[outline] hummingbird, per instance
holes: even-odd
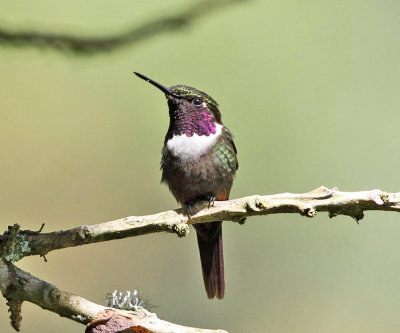
[[[139,73],[134,72],[137,76],[155,86],[164,93],[168,104],[170,120],[162,151],[161,167],[162,171],[162,182],[166,183],[179,204],[184,208],[188,215],[192,216],[192,206],[198,201],[208,201],[209,205],[217,201],[228,200],[234,177],[238,167],[237,152],[231,132],[222,123],[218,103],[206,93],[185,85],[176,85],[169,88]],[[222,221],[193,224],[196,231],[205,288],[209,299],[223,299],[225,290],[223,250],[222,237]]]

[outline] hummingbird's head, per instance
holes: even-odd
[[[207,94],[192,87],[182,85],[178,85],[168,88],[152,80],[141,74],[135,72],[136,75],[152,84],[164,92],[168,101],[170,121],[170,126],[167,137],[169,136],[185,134],[190,137],[194,134],[207,136],[211,134],[215,134],[216,128],[216,124],[221,124],[221,115],[218,108],[218,103]]]

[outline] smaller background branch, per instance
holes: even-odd
[[[118,310],[99,305],[89,301],[84,298],[59,289],[52,284],[46,282],[18,268],[11,263],[1,259],[0,262],[0,278],[1,282],[0,289],[3,295],[7,300],[7,304],[9,308],[11,324],[14,329],[19,331],[21,326],[21,308],[22,302],[27,301],[58,314],[62,317],[68,318],[82,324],[89,324],[86,332],[90,333],[101,332],[119,332],[122,330],[131,328],[133,332],[147,332],[151,333],[166,332],[199,332],[207,333],[216,332],[226,332],[221,330],[214,330],[186,327],[161,320],[154,314],[142,308],[135,311]]]
[[[131,29],[118,35],[109,37],[96,37],[86,38],[61,34],[54,34],[47,32],[26,31],[14,32],[0,27],[0,45],[11,45],[21,47],[32,47],[54,49],[58,51],[65,52],[72,51],[77,54],[95,54],[105,52],[114,51],[123,47],[135,45],[144,40],[155,36],[159,34],[181,29],[198,19],[226,6],[245,1],[246,0],[206,0],[197,2],[188,6],[176,14],[152,19],[140,26]]]

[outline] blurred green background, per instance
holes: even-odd
[[[45,222],[45,232],[111,220],[126,216],[150,214],[178,207],[165,185],[160,185],[160,151],[168,124],[167,104],[161,93],[132,74],[136,70],[166,85],[187,84],[207,92],[220,103],[224,122],[234,134],[241,165],[230,197],[285,192],[305,192],[322,185],[352,191],[379,188],[388,191],[400,191],[399,167],[400,85],[400,2],[371,0],[325,1],[263,1],[252,0],[226,6],[177,31],[160,34],[111,53],[83,56],[51,50],[0,45],[0,184],[1,188],[0,213],[2,229],[18,221],[24,229],[36,230]],[[51,252],[46,263],[39,257],[24,258],[18,265],[33,274],[64,289],[101,304],[107,291],[137,289],[151,300],[159,317],[176,323],[207,328],[223,328],[233,332],[398,332],[400,325],[400,226],[398,213],[368,212],[359,225],[346,216],[330,219],[321,212],[314,220],[290,214],[249,219],[244,226],[224,222],[224,240],[226,275],[226,295],[223,301],[208,301],[203,286],[196,239],[193,230],[185,240],[169,234],[157,234]],[[1,0],[0,26],[17,32],[22,29],[88,36],[113,35],[165,15],[172,15],[194,1],[171,0],[166,2],[114,0],[60,1],[21,1]],[[22,332],[83,332],[83,326],[26,302],[23,306]],[[4,298],[0,303],[0,332],[11,332]]]

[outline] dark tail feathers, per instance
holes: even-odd
[[[213,222],[211,223],[203,223],[195,224],[194,227],[197,231],[198,247],[199,247],[204,283],[207,294],[210,299],[214,298],[223,299],[225,287],[224,274],[223,247],[222,238],[222,222]]]

